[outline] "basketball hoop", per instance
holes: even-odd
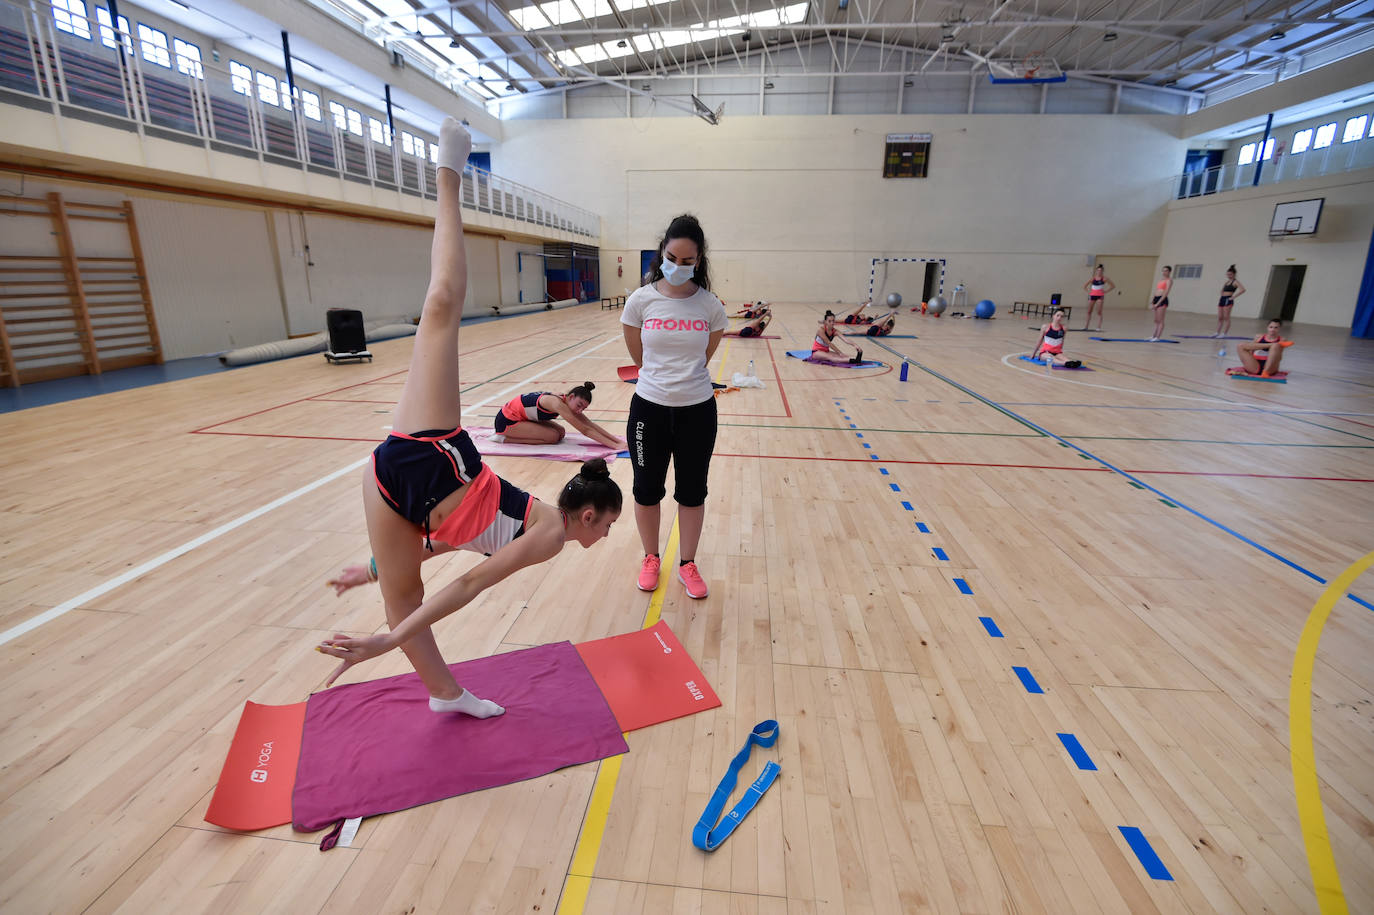
[[[1055,82],[1064,82],[1067,78],[1053,57],[1039,50],[1018,61],[999,62],[992,60],[986,61],[989,71],[989,77],[992,82],[1006,84],[1039,84]]]

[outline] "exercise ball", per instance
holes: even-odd
[[[902,303],[902,297],[900,293],[894,292],[887,295],[887,306],[891,309],[896,309],[900,307]]]
[[[947,300],[941,294],[929,300],[926,313],[933,315],[938,316],[944,312],[948,304]]]
[[[989,319],[995,314],[996,306],[994,302],[985,299],[978,302],[975,307],[975,317],[982,319]]]

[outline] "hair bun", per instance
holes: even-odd
[[[586,381],[583,386],[589,391],[595,390],[595,384],[591,381]]]
[[[600,458],[596,458],[583,463],[579,472],[579,476],[588,481],[594,481],[607,480],[611,477],[606,461]]]

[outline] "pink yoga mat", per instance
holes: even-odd
[[[562,461],[584,461],[599,457],[606,459],[608,463],[613,462],[619,451],[605,446],[579,433],[569,431],[561,443],[549,445],[533,445],[491,441],[495,430],[488,428],[467,429],[479,452],[485,455],[534,457]]]
[[[483,721],[458,714],[437,714],[428,710],[428,692],[414,673],[324,690],[309,698],[292,803],[294,829],[312,832],[348,819],[401,810],[461,794],[532,778],[566,767],[629,752],[615,717],[572,643],[561,642],[450,665],[460,684],[506,707],[505,715]]]

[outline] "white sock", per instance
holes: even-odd
[[[471,137],[466,127],[459,121],[451,117],[445,119],[441,126],[439,149],[437,156],[437,167],[447,168],[461,174],[471,151],[472,143]]]
[[[499,443],[504,443],[506,440],[506,435],[499,433],[494,433],[490,438],[491,441]]]
[[[481,699],[465,689],[463,693],[455,699],[445,700],[430,696],[429,705],[432,711],[438,713],[457,712],[478,718],[487,718],[502,715],[506,709],[489,700]]]

